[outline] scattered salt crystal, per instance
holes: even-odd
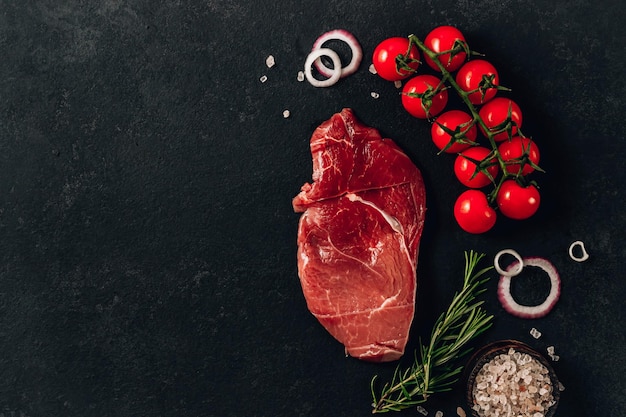
[[[370,94],[372,98],[377,99],[380,97],[379,93],[375,92],[371,92]]]
[[[553,361],[555,362],[560,360],[560,356],[558,355],[549,355],[552,360]]]
[[[268,79],[269,78],[265,75],[264,75],[260,77],[260,81],[261,83],[265,83]]]
[[[547,353],[550,355],[554,355],[555,353],[555,347],[553,346],[548,346],[547,349]]]
[[[267,67],[270,68],[274,66],[275,64],[275,59],[273,55],[269,55],[266,59],[266,61],[265,62]]]
[[[283,112],[283,116],[284,118],[288,118],[290,115],[290,111],[288,110],[284,110]]]
[[[439,410],[435,413],[435,417],[443,417],[443,412]]]
[[[399,89],[400,88],[402,87],[402,81],[398,80],[399,81],[395,81],[394,84],[395,88]]]
[[[303,82],[305,79],[305,75],[303,71],[298,71],[297,75],[297,79],[299,82]]]
[[[460,417],[466,417],[466,413],[462,407],[457,407],[457,415]]]
[[[428,415],[428,411],[423,407],[418,405],[416,408],[417,411],[421,414],[425,416]]]
[[[539,339],[541,337],[542,333],[540,331],[533,327],[530,331],[531,336],[535,338],[535,339]]]
[[[563,391],[565,390],[565,386],[560,382],[558,384],[558,390],[562,392]]]
[[[376,68],[375,68],[373,64],[370,64],[369,68],[369,72],[373,74],[377,74]]]

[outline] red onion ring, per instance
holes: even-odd
[[[337,40],[345,42],[352,52],[352,57],[350,62],[346,67],[341,67],[341,78],[352,74],[357,71],[363,56],[362,49],[356,38],[348,31],[341,29],[334,29],[323,34],[314,42],[312,50],[314,51],[322,48],[323,44],[330,40]],[[319,73],[327,77],[331,77],[337,67],[333,68],[327,67],[319,56],[314,62],[314,64]]]
[[[519,253],[512,249],[503,249],[495,255],[494,260],[494,265],[496,272],[502,276],[509,276],[509,277],[517,275],[523,270],[523,260]],[[500,257],[505,254],[509,254],[515,257],[518,262],[514,265],[518,267],[514,269],[509,267],[507,270],[503,270],[499,265],[499,261]],[[509,271],[508,269],[513,269]]]
[[[305,63],[304,74],[309,83],[315,87],[329,87],[335,84],[341,78],[341,63],[340,58],[336,52],[328,48],[320,48],[312,51],[307,57]],[[312,73],[312,68],[313,62],[321,56],[328,56],[333,62],[335,68],[329,78],[323,80],[319,80],[314,77]]]
[[[522,263],[523,267],[530,266],[538,267],[546,272],[550,279],[551,286],[549,295],[541,304],[534,306],[526,306],[518,304],[513,298],[510,291],[511,276],[501,275],[498,285],[498,298],[505,310],[509,313],[517,317],[530,319],[543,317],[549,313],[555,305],[558,300],[560,295],[561,283],[558,272],[552,263],[545,259],[537,257],[524,258]],[[509,270],[517,266],[518,262],[514,262],[506,269]]]
[[[568,251],[571,259],[577,262],[581,262],[585,261],[589,259],[589,255],[585,248],[584,243],[581,241],[574,241],[570,246]],[[574,255],[574,248],[576,247],[580,247],[582,254],[580,257]]]

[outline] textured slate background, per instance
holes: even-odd
[[[429,213],[420,256],[418,310],[409,348],[411,353],[460,285],[464,249],[475,249],[492,257],[500,248],[513,247],[525,256],[546,256],[558,267],[564,283],[561,299],[549,317],[533,321],[512,318],[497,303],[494,277],[484,298],[497,323],[479,342],[500,338],[519,338],[542,350],[552,344],[562,359],[554,365],[566,388],[557,416],[625,416],[626,403],[624,246],[624,72],[626,7],[619,1],[396,1],[393,6],[376,1],[250,2],[227,0],[0,1],[0,416],[364,416],[370,414],[369,382],[373,375],[389,378],[394,365],[371,365],[344,357],[342,349],[308,313],[298,283],[295,256],[297,215],[291,211],[291,199],[311,176],[308,142],[312,129],[343,107],[352,107],[361,119],[396,140],[422,170],[427,184]],[[461,189],[451,174],[452,159],[436,155],[429,139],[427,123],[410,118],[400,107],[396,89],[366,71],[374,45],[388,36],[424,35],[438,24],[452,24],[464,31],[472,48],[487,54],[524,110],[525,133],[534,136],[542,149],[542,210],[533,220],[519,223],[502,221],[489,235],[467,236],[453,223],[451,207]],[[367,56],[359,72],[329,89],[316,89],[295,79],[315,38],[323,32],[338,27],[355,33]],[[462,385],[451,393],[432,398],[426,408],[451,416],[462,402]],[[568,259],[567,246],[577,239],[584,240],[592,258],[581,265]],[[521,285],[530,301],[540,299],[547,283],[541,278]],[[545,334],[536,341],[527,332],[535,326]],[[263,61],[272,53],[278,64],[269,70]]]

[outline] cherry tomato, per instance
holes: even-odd
[[[505,180],[501,186],[496,197],[496,201],[501,213],[507,217],[518,220],[526,219],[535,214],[539,207],[540,203],[540,193],[534,185],[522,186],[514,180]]]
[[[408,38],[398,37],[393,37],[384,40],[378,44],[373,53],[373,64],[379,76],[384,79],[390,81],[398,81],[404,79],[413,74],[418,67],[420,55],[416,46],[412,44],[409,52],[409,41]],[[399,55],[404,56],[408,51],[409,53],[405,60],[406,64],[409,68],[398,68],[398,64],[396,60]]]
[[[493,182],[483,171],[476,172],[477,164],[473,161],[484,161],[492,153],[490,149],[480,146],[473,146],[461,152],[456,158],[454,164],[454,172],[458,180],[464,185],[470,188],[481,188]],[[496,177],[499,170],[498,165],[493,164],[486,168],[486,170],[492,178]],[[495,162],[494,158],[491,160]]]
[[[489,206],[487,198],[485,194],[478,190],[465,190],[457,199],[454,206],[454,215],[457,222],[462,229],[469,233],[478,234],[486,232],[492,228],[496,221],[496,213],[494,209]]]
[[[467,57],[467,46],[465,38],[461,31],[454,27],[450,26],[439,26],[431,31],[424,40],[425,47],[436,53],[439,53],[456,49],[453,54],[450,53],[439,55],[438,60],[450,73],[460,68],[463,64]],[[436,63],[426,55],[425,60],[428,65],[435,70],[441,72]]]
[[[494,87],[499,85],[499,76],[495,67],[487,61],[480,59],[475,59],[469,61],[462,66],[457,73],[456,78],[457,83],[464,92],[471,92],[468,97],[471,103],[476,105],[486,103],[496,95],[497,89]]]
[[[518,129],[522,124],[522,113],[520,108],[512,99],[501,97],[496,97],[488,102],[480,109],[479,114],[482,120],[484,121],[490,132],[498,131],[505,127],[506,122],[510,122],[511,135],[506,131],[497,133],[493,136],[495,141],[502,141],[517,134]],[[481,125],[481,131],[486,135],[484,131]]]
[[[436,116],[445,108],[448,100],[448,92],[443,86],[441,80],[431,75],[423,74],[414,77],[408,80],[403,87],[401,96],[402,104],[406,111],[415,117],[424,119]],[[420,96],[411,96],[415,94]]]
[[[537,146],[534,141],[528,138],[516,136],[509,141],[502,142],[498,147],[498,150],[505,163],[511,161],[521,158],[524,155],[526,155],[527,160],[538,166],[540,158],[539,148]],[[519,174],[522,163],[514,163],[512,164],[506,164],[506,171],[512,174]],[[528,163],[524,163],[524,165],[520,175],[528,175],[536,169]]]
[[[431,137],[437,148],[447,153],[457,153],[468,148],[472,144],[456,141],[459,139],[470,142],[475,142],[477,134],[476,125],[472,123],[474,119],[468,113],[458,110],[450,110],[437,117],[431,128]],[[448,131],[459,132],[454,134],[454,141],[451,145],[450,143],[453,138]]]

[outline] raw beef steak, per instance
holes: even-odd
[[[391,361],[400,358],[404,352],[415,309],[416,287],[416,264],[425,211],[425,191],[420,171],[391,139],[383,139],[378,131],[359,122],[350,109],[344,109],[314,130],[310,143],[313,165],[313,184],[306,183],[293,201],[294,211],[303,213],[300,219],[298,233],[298,273],[308,309],[330,333],[345,346],[347,355],[370,361]]]

